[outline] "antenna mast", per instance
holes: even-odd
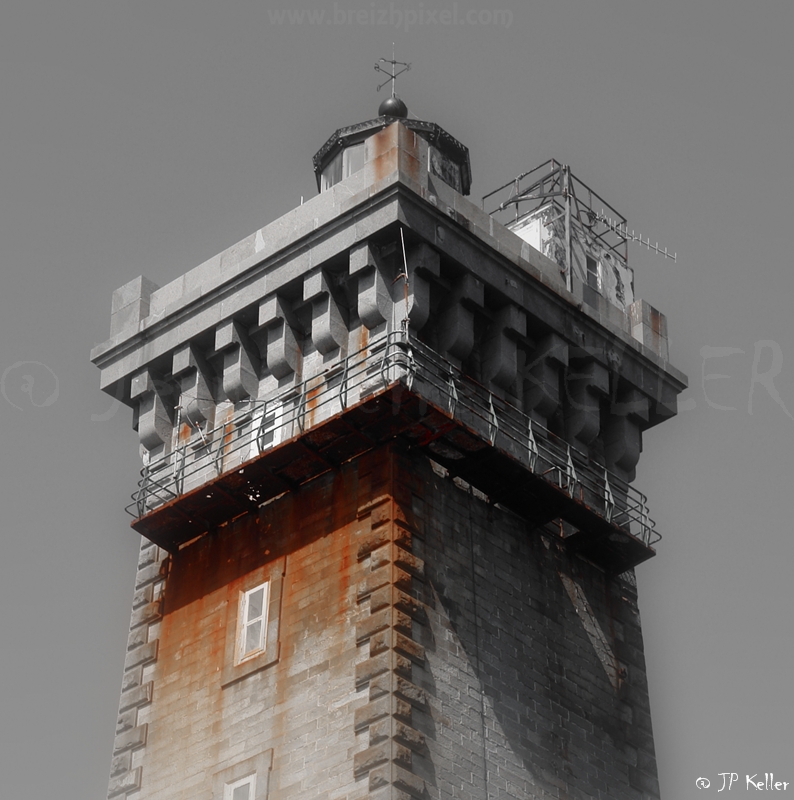
[[[677,253],[669,253],[667,246],[663,249],[658,245],[658,241],[655,245],[650,244],[650,239],[643,239],[642,234],[636,234],[633,230],[629,232],[625,224],[617,222],[606,215],[602,209],[600,213],[595,215],[597,219],[604,223],[607,227],[620,236],[629,241],[638,242],[648,249],[676,262],[677,258]]]

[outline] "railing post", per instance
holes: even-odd
[[[406,351],[407,362],[406,369],[408,376],[406,384],[408,391],[411,391],[413,386],[415,376],[417,370],[413,352],[407,332],[404,334],[404,343]]]
[[[528,461],[529,470],[534,473],[539,454],[533,431],[532,421],[531,417],[528,417],[528,428],[527,447],[529,456]]]
[[[489,391],[489,413],[490,417],[489,422],[489,435],[490,443],[493,447],[495,444],[499,429],[498,420],[493,401],[493,393]]]
[[[298,428],[301,434],[304,432],[304,420],[306,409],[306,385],[307,381],[303,381],[301,384],[301,389],[296,417]]]
[[[647,507],[643,498],[641,501],[641,518],[640,522],[641,526],[641,540],[647,545],[649,542],[650,536],[649,532]]]
[[[174,452],[174,465],[173,476],[176,493],[178,495],[182,494],[184,483],[184,472],[186,457],[186,452],[187,444],[183,444],[180,448],[178,445]]]
[[[571,452],[570,444],[567,445],[567,458],[566,473],[568,481],[567,489],[570,497],[574,498],[575,485],[578,484],[578,479],[573,462]]]
[[[606,468],[604,470],[604,487],[605,509],[605,520],[611,523],[614,509],[614,498],[608,477],[608,472]]]
[[[349,363],[350,355],[344,357],[343,370],[339,391],[340,406],[343,411],[347,409],[348,399],[348,383]]]
[[[223,464],[224,452],[227,423],[224,423],[220,428],[220,433],[218,446],[214,460],[214,465],[217,475],[221,475]]]
[[[459,399],[453,373],[451,371],[448,378],[449,392],[449,413],[454,419]]]
[[[267,417],[267,401],[262,401],[262,411],[257,428],[255,439],[258,453],[260,454],[265,450],[264,440]]]
[[[139,489],[135,500],[139,518],[143,517],[146,507],[146,497],[148,488],[149,474],[149,468],[148,465],[143,467],[141,480],[139,483]]]

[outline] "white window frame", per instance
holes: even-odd
[[[238,580],[228,584],[228,597],[223,665],[220,677],[222,687],[228,686],[276,663],[279,658],[279,636],[281,601],[285,564],[285,557],[281,556],[260,566]],[[241,654],[241,648],[245,647],[243,636],[245,632],[247,596],[267,583],[265,632],[260,640],[261,649]],[[247,773],[240,773],[240,778]]]
[[[240,664],[262,653],[267,648],[267,628],[269,620],[270,580],[268,580],[240,594],[240,607],[238,620],[237,664]],[[263,589],[261,614],[253,618],[249,618],[250,600],[252,595]],[[249,628],[258,622],[260,625],[259,638],[257,646],[250,649],[246,649]]]
[[[249,786],[249,800],[255,800],[256,796],[256,773],[252,773],[244,778],[225,784],[224,789],[224,800],[233,800],[234,790],[243,786]]]
[[[276,446],[284,440],[284,427],[286,420],[286,409],[284,403],[276,399],[272,399],[265,403],[255,422],[256,434],[255,444],[259,452],[263,452]],[[271,441],[264,444],[260,441],[269,434],[273,435]]]
[[[250,800],[267,800],[269,792],[269,780],[273,758],[273,750],[269,749],[216,772],[212,775],[212,800],[232,800],[235,789],[248,784],[250,788],[249,795]]]

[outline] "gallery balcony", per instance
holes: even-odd
[[[394,441],[423,452],[454,476],[484,494],[489,501],[519,514],[533,526],[553,526],[567,546],[611,572],[622,572],[653,556],[659,538],[641,492],[477,382],[421,342],[401,331],[371,340],[365,348],[337,361],[330,369],[268,399],[242,402],[224,422],[206,430],[199,428],[164,455],[145,466],[128,511],[134,518],[133,529],[170,551],[244,513],[255,511],[260,505],[369,450]]]

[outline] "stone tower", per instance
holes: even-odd
[[[655,531],[643,496],[631,486],[643,430],[671,416],[686,379],[668,363],[664,317],[633,294],[632,274],[621,254],[618,219],[581,205],[586,194],[567,167],[551,162],[513,182],[493,216],[469,202],[469,150],[435,124],[391,115],[337,130],[313,159],[320,195],[162,288],[141,277],[113,293],[110,339],[92,352],[104,388],[131,406],[144,466],[130,511],[141,543],[108,797],[141,800],[332,800],[575,798],[643,800],[659,797],[633,567],[654,554]]]

